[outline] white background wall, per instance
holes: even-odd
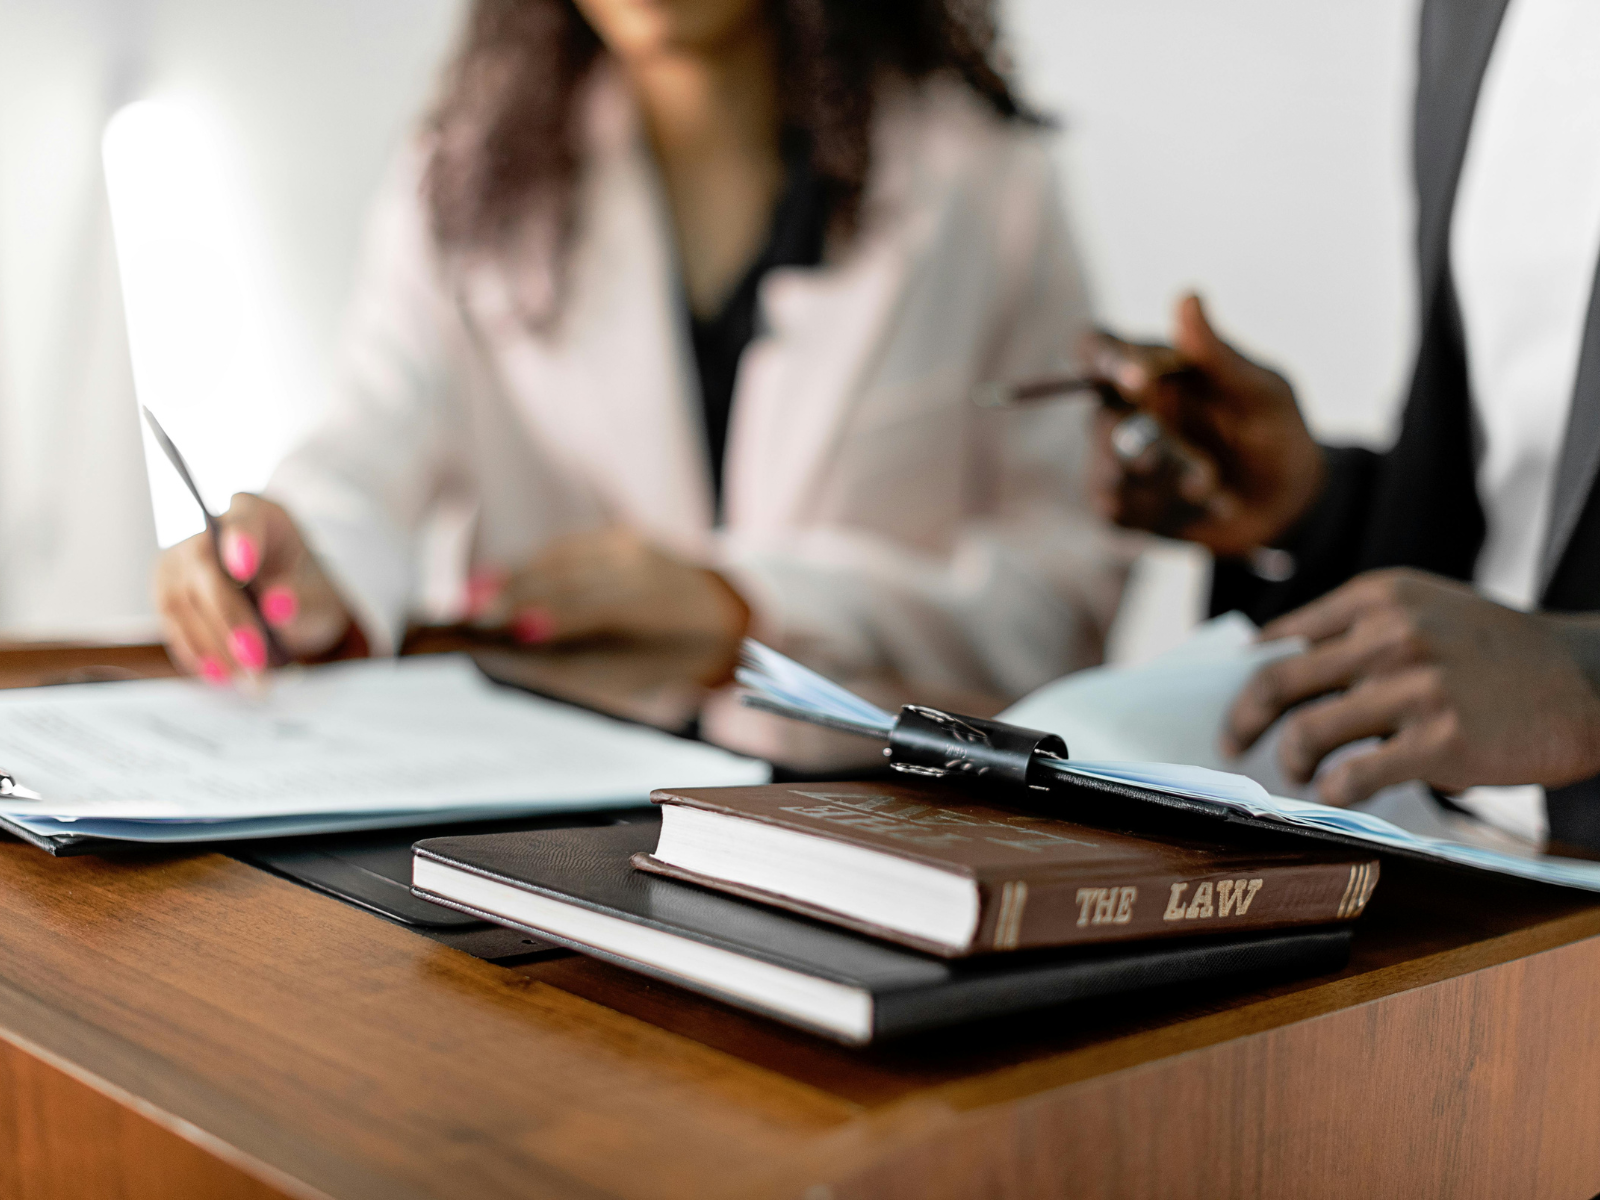
[[[264,282],[281,312],[277,366],[307,392],[325,385],[366,196],[430,84],[460,10],[456,0],[0,0],[0,633],[104,630],[146,611],[144,575],[154,549],[98,168],[98,130],[121,102],[149,95],[180,97],[208,108],[233,140],[273,278]],[[1337,437],[1383,437],[1398,396],[1411,329],[1403,152],[1416,0],[1009,0],[1013,48],[1029,92],[1066,120],[1060,151],[1074,216],[1107,320],[1135,333],[1159,335],[1178,288],[1203,288],[1220,323],[1244,345],[1288,367],[1320,432]],[[1181,565],[1135,602],[1148,640],[1182,623],[1198,583]]]
[[[1211,299],[1214,317],[1245,345],[1288,369],[1319,431],[1333,437],[1374,438],[1387,430],[1412,337],[1408,241],[1412,215],[1406,168],[1416,0],[1010,0],[1014,52],[1030,92],[1065,119],[1060,156],[1106,318],[1131,330],[1160,335],[1177,290],[1195,286]]]
[[[192,106],[209,117],[229,143],[247,200],[243,215],[269,269],[261,282],[274,311],[271,373],[297,394],[285,397],[284,411],[304,414],[326,382],[365,207],[384,165],[427,95],[459,14],[458,0],[0,0],[0,637],[95,633],[135,635],[150,628],[147,579],[155,545],[99,157],[101,132],[109,116],[129,100],[156,96]],[[217,380],[219,403],[227,402],[233,380]],[[225,506],[230,487],[217,487],[214,502]],[[238,478],[235,487],[259,485],[260,479]]]
[[[1015,56],[1030,92],[1065,121],[1058,152],[1085,256],[1096,278],[1102,315],[1111,324],[1148,337],[1164,334],[1172,301],[1182,288],[1200,289],[1225,335],[1290,375],[1318,435],[1338,442],[1387,440],[1405,380],[1414,326],[1409,240],[1413,213],[1406,170],[1417,0],[1008,0]],[[1202,609],[1209,565],[1189,547],[1169,546],[1145,555],[1136,573],[1110,646],[1113,657],[1139,659],[1178,640]]]

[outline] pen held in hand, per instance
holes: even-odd
[[[272,628],[262,615],[258,596],[251,582],[235,580],[222,560],[221,541],[222,531],[220,523],[204,501],[182,455],[148,407],[141,405],[143,416],[155,439],[200,509],[211,541],[213,554],[218,569],[225,578],[233,582],[248,603],[264,638],[268,666],[274,668],[288,666],[292,659]]]
[[[986,408],[1006,408],[1088,394],[1096,395],[1108,408],[1125,409],[1132,408],[1109,375],[1095,373],[1044,376],[1021,380],[988,381],[974,388],[970,395],[972,404]],[[1201,373],[1195,368],[1171,355],[1153,374],[1153,382],[1183,384],[1197,380]]]
[[[1115,427],[1111,436],[1112,449],[1120,461],[1127,465],[1138,463],[1154,451],[1159,459],[1182,458],[1181,451],[1155,418],[1129,404],[1112,381],[1102,376],[1062,375],[1018,381],[995,381],[980,385],[971,394],[972,404],[987,408],[1008,408],[1077,395],[1092,394],[1098,396],[1106,409],[1127,414]],[[1181,383],[1197,373],[1191,366],[1176,364],[1156,375],[1157,381]]]
[[[1005,408],[1076,395],[1096,394],[1106,403],[1121,403],[1115,387],[1109,380],[1073,375],[1062,375],[1035,378],[1030,380],[992,381],[978,385],[971,393],[971,402],[978,407],[991,408]]]

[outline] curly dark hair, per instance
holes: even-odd
[[[446,75],[444,91],[429,123],[434,139],[425,185],[435,236],[446,250],[495,250],[531,212],[547,217],[563,246],[573,224],[572,192],[580,155],[575,129],[576,97],[603,49],[599,38],[570,0],[474,0],[461,48]],[[993,0],[764,0],[778,50],[779,92],[785,125],[809,137],[814,169],[828,191],[835,230],[853,231],[871,163],[870,130],[877,80],[887,71],[915,81],[943,72],[958,78],[1004,118],[1039,122],[1011,90],[998,55]]]

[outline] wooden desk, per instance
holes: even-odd
[[[336,901],[218,855],[56,860],[15,842],[0,848],[0,1197],[60,1197],[633,1198],[659,1197],[934,1200],[974,1197],[1592,1197],[1600,1180],[1600,908],[1566,894],[1391,864],[1359,931],[1353,963],[1339,976],[1233,994],[1190,992],[1076,1007],[860,1052],[845,1050],[578,957],[506,970],[457,953]]]

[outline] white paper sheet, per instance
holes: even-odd
[[[1254,625],[1241,614],[1232,613],[1203,624],[1186,642],[1138,667],[1102,667],[1083,670],[1047,684],[1000,714],[1002,720],[1059,734],[1067,742],[1072,759],[1184,764],[1237,773],[1240,765],[1222,758],[1219,747],[1222,722],[1232,701],[1255,670],[1269,662],[1300,652],[1305,647],[1302,638],[1256,644]]]
[[[432,656],[331,665],[285,675],[260,699],[175,679],[0,692],[0,766],[40,800],[0,796],[0,812],[33,828],[158,840],[224,836],[199,823],[287,821],[277,832],[408,823],[431,817],[561,811],[644,803],[653,787],[756,784],[771,777],[767,764],[495,685],[484,679],[465,656]]]

